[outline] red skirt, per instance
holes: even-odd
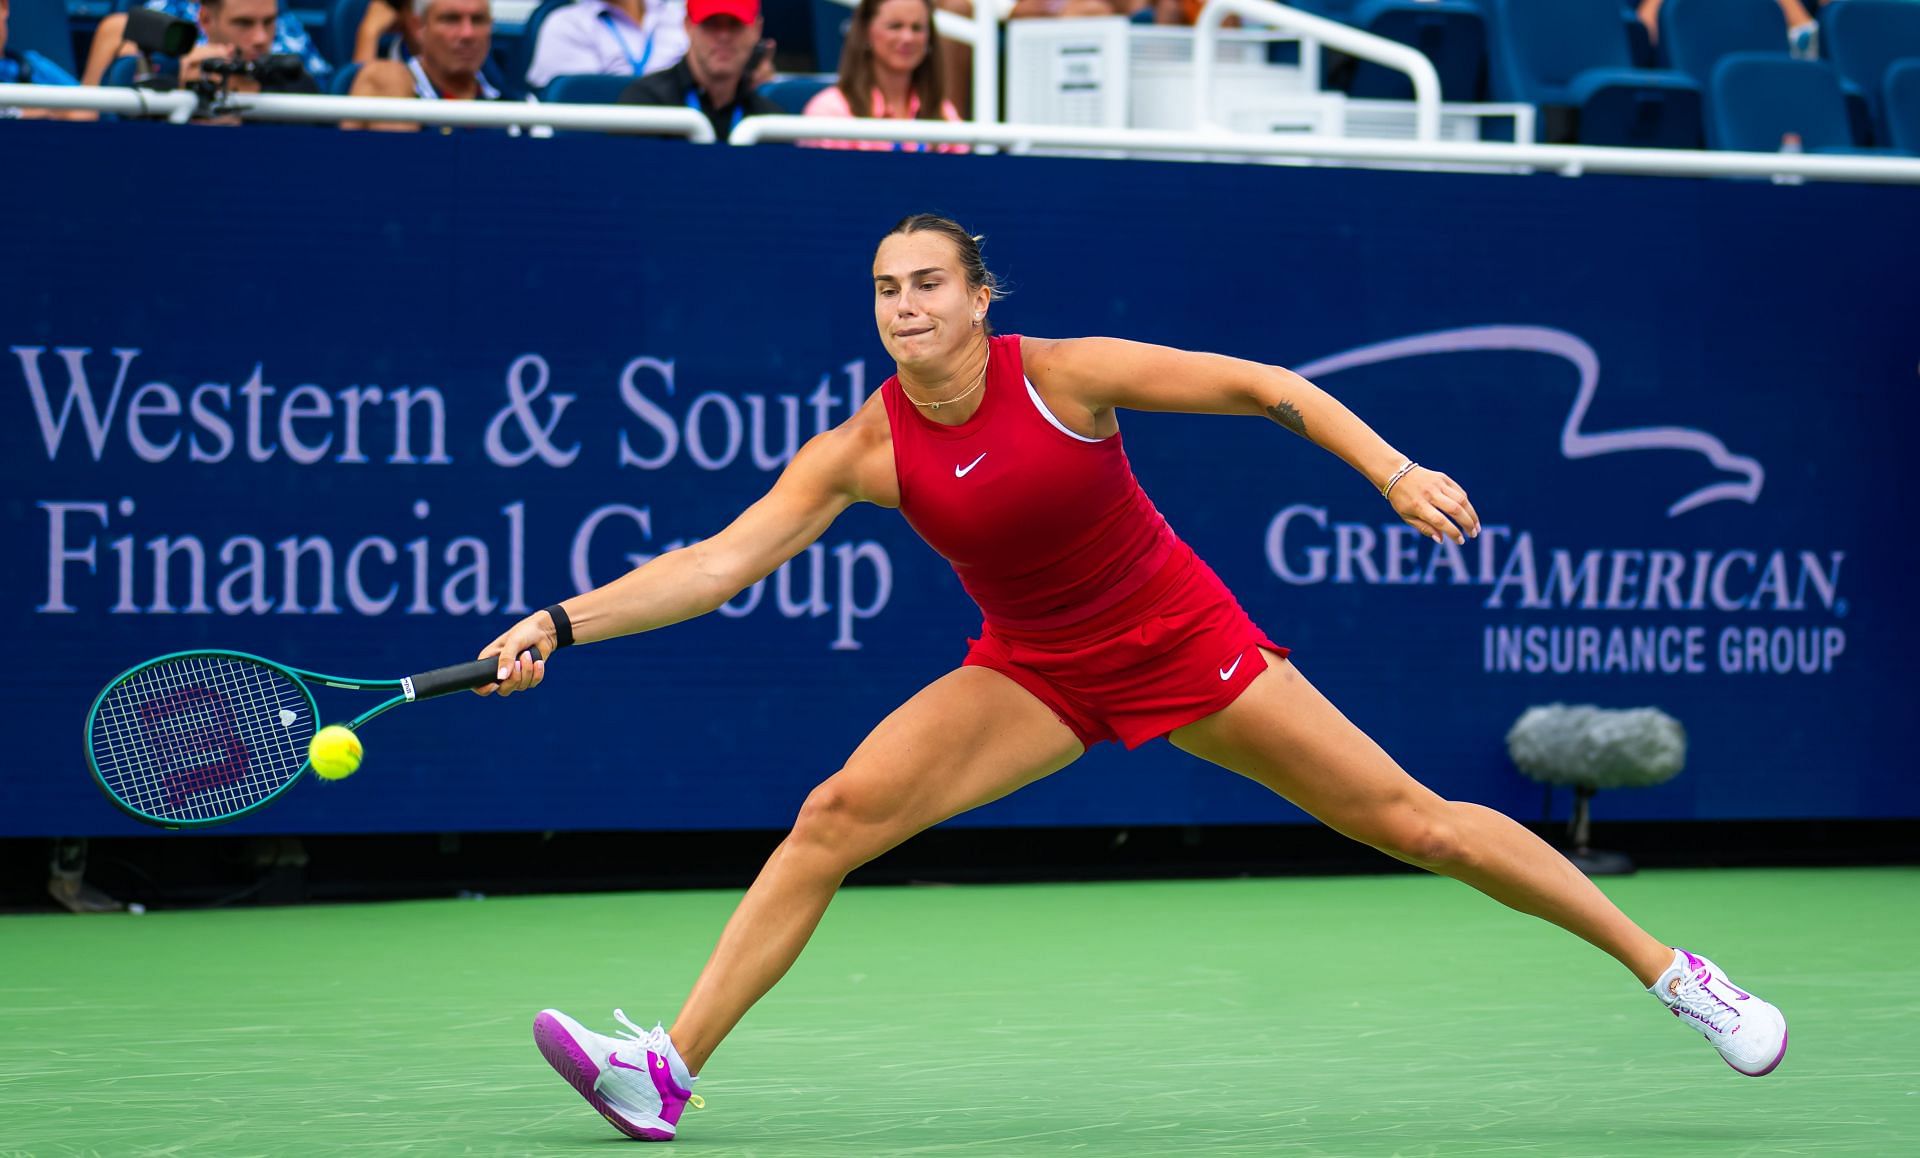
[[[1153,578],[1138,591],[1090,619],[1041,634],[985,622],[979,638],[972,640],[964,664],[1000,671],[1039,699],[1088,746],[1115,739],[1130,750],[1230,705],[1266,665],[1257,650],[1265,648],[1284,658],[1290,650],[1273,643],[1252,621],[1217,575],[1181,542]]]

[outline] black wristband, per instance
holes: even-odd
[[[543,609],[553,621],[556,639],[555,650],[571,646],[574,642],[572,626],[569,618],[561,605],[557,603]]]

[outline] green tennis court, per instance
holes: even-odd
[[[848,890],[796,968],[716,1055],[674,1148],[726,1155],[1396,1155],[1909,1154],[1920,1144],[1920,870],[1826,870],[1652,872],[1603,884],[1648,929],[1710,955],[1790,1016],[1793,1048],[1767,1079],[1740,1078],[1597,951],[1446,880],[1415,876]],[[672,1015],[738,894],[707,891],[164,913],[135,917],[0,917],[0,1154],[610,1154],[626,1143],[545,1066],[529,1039],[533,1014],[552,1004],[609,1033],[616,1004],[645,1025]]]

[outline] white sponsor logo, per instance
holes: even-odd
[[[984,452],[965,467],[955,466],[955,478],[963,478],[977,466],[984,458],[986,452]]]
[[[1845,550],[1788,548],[1563,547],[1536,540],[1534,531],[1487,524],[1476,541],[1428,543],[1411,526],[1335,521],[1326,508],[1296,502],[1278,511],[1267,526],[1265,551],[1272,574],[1288,585],[1438,586],[1471,589],[1480,608],[1506,621],[1484,623],[1478,642],[1483,671],[1537,674],[1811,674],[1832,672],[1848,641],[1842,627],[1807,621],[1814,615],[1845,619],[1849,601],[1839,592]],[[1681,451],[1697,455],[1728,476],[1673,498],[1664,512],[1670,520],[1722,500],[1755,504],[1765,483],[1765,468],[1708,432],[1674,425],[1603,431],[1582,429],[1599,388],[1600,359],[1588,342],[1568,332],[1539,326],[1495,325],[1431,332],[1377,343],[1300,365],[1297,372],[1310,378],[1421,355],[1476,351],[1516,351],[1557,356],[1574,366],[1579,380],[1558,444],[1569,461],[1632,451]],[[1531,623],[1529,613],[1627,613],[1637,622]],[[1740,622],[1709,628],[1700,617],[1741,615]],[[1785,616],[1788,622],[1754,623],[1749,615]]]

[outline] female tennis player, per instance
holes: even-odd
[[[1291,371],[1234,359],[1104,338],[1058,340],[991,335],[986,319],[996,291],[974,238],[950,219],[907,217],[880,242],[873,264],[875,322],[898,371],[845,423],[808,441],[768,492],[721,532],[520,621],[480,652],[502,660],[501,695],[538,686],[556,648],[652,630],[712,611],[804,549],[855,501],[894,508],[952,564],[985,620],[962,665],[921,690],[879,724],[837,772],[819,784],[737,908],[672,1026],[644,1032],[615,1010],[627,1034],[607,1037],[552,1009],[533,1026],[541,1053],[599,1112],[630,1138],[671,1140],[700,1069],[739,1020],[792,966],[847,873],[924,829],[1058,771],[1101,740],[1136,746],[1157,737],[1270,788],[1337,830],[1411,864],[1463,881],[1510,907],[1551,921],[1618,959],[1678,1017],[1705,1035],[1735,1070],[1759,1077],[1783,1057],[1788,1033],[1779,1010],[1730,984],[1714,963],[1658,941],[1626,917],[1578,869],[1514,820],[1477,804],[1444,800],[1416,782],[1316,690],[1158,513],[1133,478],[1118,432],[1119,409],[1262,415],[1332,451],[1363,475],[1403,520],[1429,537],[1461,543],[1481,528],[1467,493],[1445,473],[1415,465],[1336,400]]]

